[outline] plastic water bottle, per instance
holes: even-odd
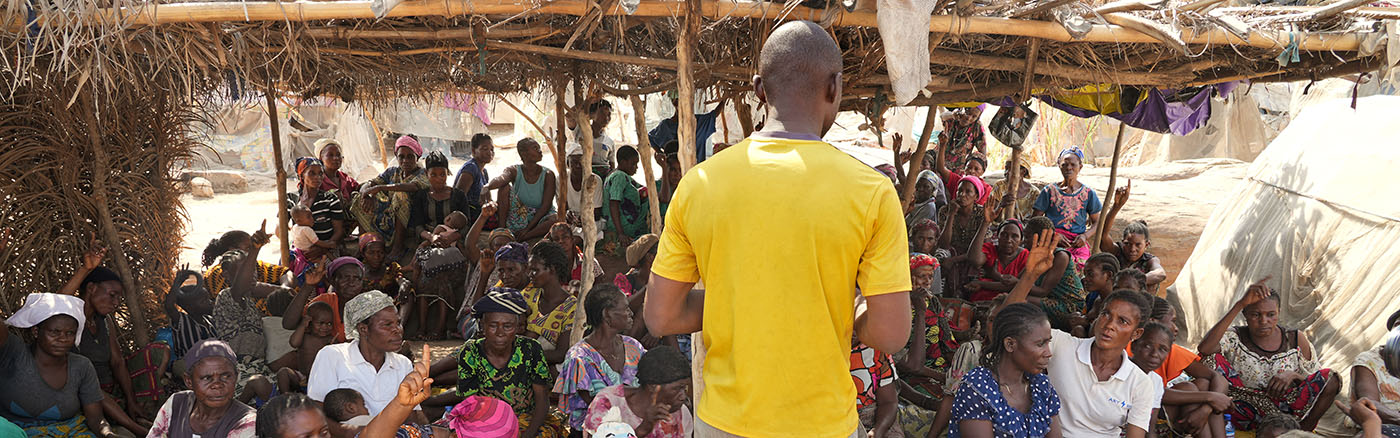
[[[1233,438],[1236,436],[1235,431],[1231,421],[1231,417],[1229,414],[1225,414],[1224,416],[1225,426],[1224,424],[1225,436],[1227,438]]]

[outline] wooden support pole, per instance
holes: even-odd
[[[128,27],[134,26],[200,22],[254,22],[259,21],[298,22],[340,19],[376,19],[371,1],[363,0],[277,2],[263,1],[170,3],[99,9],[76,13],[63,13],[62,18],[51,18],[47,13],[37,16],[32,26],[54,28],[60,27],[122,24]],[[1158,43],[1158,39],[1138,31],[1114,25],[1095,25],[1080,39],[1076,39],[1057,22],[995,17],[938,15],[931,17],[929,31],[935,33],[981,34],[1043,38],[1061,42]],[[670,1],[642,2],[634,13],[628,14],[618,6],[601,11],[602,15],[613,16],[626,15],[636,18],[681,16],[686,8],[711,19],[740,18],[767,20],[809,20],[823,22],[827,15],[826,10],[803,7],[773,7],[770,3],[739,0],[705,0],[701,3]],[[581,15],[591,0],[557,0],[541,5],[513,0],[416,0],[404,2],[389,12],[387,17],[416,17],[474,15],[507,15],[523,13]],[[1253,30],[1242,38],[1221,28],[1183,36],[1186,44],[1235,45],[1280,50],[1290,45],[1289,31],[1280,30]],[[1301,51],[1357,51],[1368,32],[1310,33],[1292,39]],[[857,11],[840,14],[830,23],[834,27],[878,27],[875,11]],[[0,26],[12,33],[25,32],[29,27],[27,15],[20,11],[5,10]]]
[[[584,256],[580,263],[584,263],[578,294],[578,302],[584,302],[595,281],[593,270],[587,267],[595,257],[597,242],[598,230],[594,215],[594,195],[600,188],[599,178],[592,178],[588,171],[590,167],[586,161],[583,181],[584,185],[580,207],[584,234]],[[584,84],[575,77],[574,85],[576,129],[581,133],[582,151],[584,160],[589,160],[593,153],[594,145],[590,116],[586,111]],[[586,322],[584,312],[576,312],[572,331],[570,345],[577,344],[583,337],[583,329]]]
[[[372,128],[381,158],[381,162],[386,168],[389,167],[388,157],[384,141],[384,137],[375,120],[371,112],[370,107],[361,105],[363,111]],[[284,192],[286,190],[280,190]]]
[[[1093,253],[1097,253],[1102,250],[1099,248],[1100,234],[1111,231],[1104,228],[1113,225],[1106,223],[1107,217],[1106,212],[1112,208],[1111,204],[1114,198],[1114,192],[1116,188],[1116,178],[1118,173],[1122,146],[1125,132],[1127,125],[1120,122],[1120,126],[1118,132],[1115,142],[1113,154],[1108,188],[1105,194],[1103,206],[1099,219],[1092,236],[1088,236]]]
[[[93,171],[92,189],[98,215],[97,222],[104,245],[108,248],[124,289],[123,294],[126,301],[137,347],[142,347],[150,343],[150,333],[143,306],[143,295],[136,280],[136,273],[132,270],[114,220],[109,203],[110,199],[107,192],[108,178],[112,171],[106,147],[102,139],[102,131],[98,127],[98,116],[99,107],[91,93],[80,93],[84,101],[83,109],[89,141],[93,151]]]
[[[695,92],[693,68],[695,46],[701,18],[700,11],[700,0],[685,0],[686,6],[682,24],[681,33],[678,37],[677,55],[678,63],[678,92],[679,96],[677,112],[678,124],[678,148],[682,173],[687,172],[697,164],[696,147],[697,142],[694,103]]]
[[[278,226],[276,230],[280,248],[280,259],[283,266],[291,266],[290,244],[288,235],[289,211],[286,207],[287,199],[287,176],[283,158],[279,122],[279,116],[274,96],[276,92],[272,85],[272,79],[268,79],[265,90],[266,108],[269,118],[275,169],[278,198]],[[382,148],[383,138],[379,139]]]
[[[754,124],[752,118],[752,107],[741,97],[737,95],[734,99],[734,108],[744,136],[746,138],[750,136],[754,130]]]
[[[558,177],[557,200],[561,221],[567,221],[568,203],[568,195],[572,189],[567,156],[568,140],[566,121],[568,114],[565,99],[566,88],[562,80],[555,80],[554,87],[556,102],[555,108],[556,114],[556,141],[560,146],[560,153],[556,155],[555,160]],[[582,182],[585,178],[588,167],[584,167],[585,174],[580,176]]]
[[[935,106],[929,106],[927,112],[925,123],[921,131],[919,142],[909,162],[909,170],[900,191],[900,196],[903,207],[903,211],[907,212],[912,204],[916,185],[922,164],[930,143],[933,129],[937,119],[939,107]],[[936,149],[934,153],[939,153]]]
[[[644,173],[649,209],[649,223],[652,234],[660,235],[662,228],[662,219],[660,211],[660,194],[656,185],[652,167],[653,161],[653,149],[649,139],[645,121],[645,104],[643,99],[637,95],[629,96],[633,107],[640,159],[640,165]]]
[[[1010,165],[1005,169],[1006,193],[1012,196],[1013,201],[1011,205],[1003,209],[1002,214],[1003,219],[1015,218],[1018,213],[1016,200],[1018,200],[1019,186],[1022,177],[1020,170],[1022,159],[1022,149],[1019,145],[1011,147],[1012,151]],[[1020,101],[1030,101],[1032,94],[1032,84],[1041,40],[1032,38],[1025,65],[1025,70],[1023,82],[1023,88]],[[993,199],[992,202],[1000,202],[1000,199]]]

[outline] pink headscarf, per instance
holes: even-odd
[[[399,148],[407,148],[415,154],[415,156],[420,157],[423,155],[423,149],[417,140],[412,137],[407,135],[403,135],[396,141],[395,150]]]
[[[959,184],[960,185],[965,182],[971,183],[976,191],[978,196],[977,203],[979,205],[985,205],[988,200],[990,193],[989,187],[987,185],[984,180],[979,177],[969,175],[961,177]]]
[[[450,427],[458,436],[471,437],[478,436],[503,437],[516,438],[519,433],[519,426],[518,419],[510,405],[501,400],[477,395],[469,397],[454,407],[446,415],[447,422]]]

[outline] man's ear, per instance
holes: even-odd
[[[842,84],[842,76],[840,72],[833,74],[826,88],[826,98],[828,101],[839,105],[843,89]]]
[[[756,97],[761,104],[767,103],[767,99],[763,84],[763,78],[759,75],[754,75],[752,79],[754,91]]]

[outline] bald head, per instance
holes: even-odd
[[[842,68],[841,52],[835,41],[818,25],[809,21],[793,21],[782,25],[773,32],[765,42],[760,54],[759,73],[764,83],[765,91],[771,98],[795,93],[810,93],[824,87]]]

